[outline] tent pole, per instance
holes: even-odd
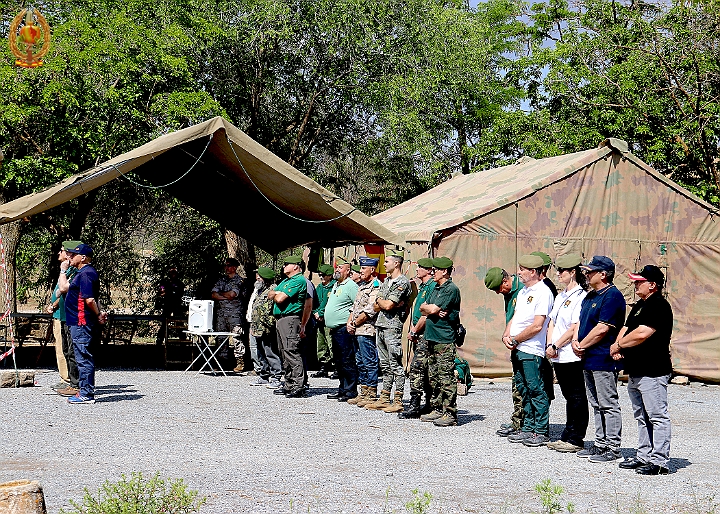
[[[515,214],[515,268],[517,271],[518,265],[518,255],[519,249],[518,244],[519,246],[518,237],[518,215],[519,205],[516,201],[515,206],[516,209]]]

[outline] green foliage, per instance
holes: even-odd
[[[406,511],[412,514],[427,514],[432,500],[432,494],[426,491],[421,494],[417,488],[412,490],[413,498],[404,504]]]
[[[85,494],[80,504],[71,500],[72,510],[61,509],[61,514],[156,514],[160,513],[175,514],[187,514],[199,512],[200,508],[206,501],[206,497],[198,497],[198,491],[189,490],[182,479],[171,479],[167,481],[161,478],[157,473],[150,478],[146,478],[139,472],[132,472],[129,478],[123,474],[121,479],[115,483],[106,481],[95,497],[85,488]]]
[[[551,479],[546,479],[535,485],[535,490],[538,494],[542,507],[542,514],[557,514],[565,511],[569,513],[575,512],[574,504],[570,503],[563,505],[561,500],[564,489],[559,485],[553,485]]]

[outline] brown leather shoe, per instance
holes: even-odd
[[[56,393],[64,397],[69,397],[74,396],[79,393],[79,389],[69,386],[65,388],[57,390]]]

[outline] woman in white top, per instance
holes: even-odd
[[[546,355],[552,361],[556,376],[566,403],[566,425],[559,441],[548,443],[549,448],[562,452],[576,452],[583,449],[584,439],[588,425],[589,417],[582,362],[574,353],[571,345],[579,320],[581,304],[587,293],[587,284],[585,276],[580,269],[581,257],[575,253],[557,257],[555,264],[559,281],[565,288],[556,298],[551,312],[547,335]]]

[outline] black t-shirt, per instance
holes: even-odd
[[[625,324],[627,328],[626,335],[642,324],[656,330],[648,339],[636,346],[622,349],[624,360],[624,371],[631,376],[640,376],[655,377],[667,375],[672,372],[672,366],[669,348],[673,323],[673,313],[668,301],[659,293],[655,293],[644,300],[639,300],[633,307]]]

